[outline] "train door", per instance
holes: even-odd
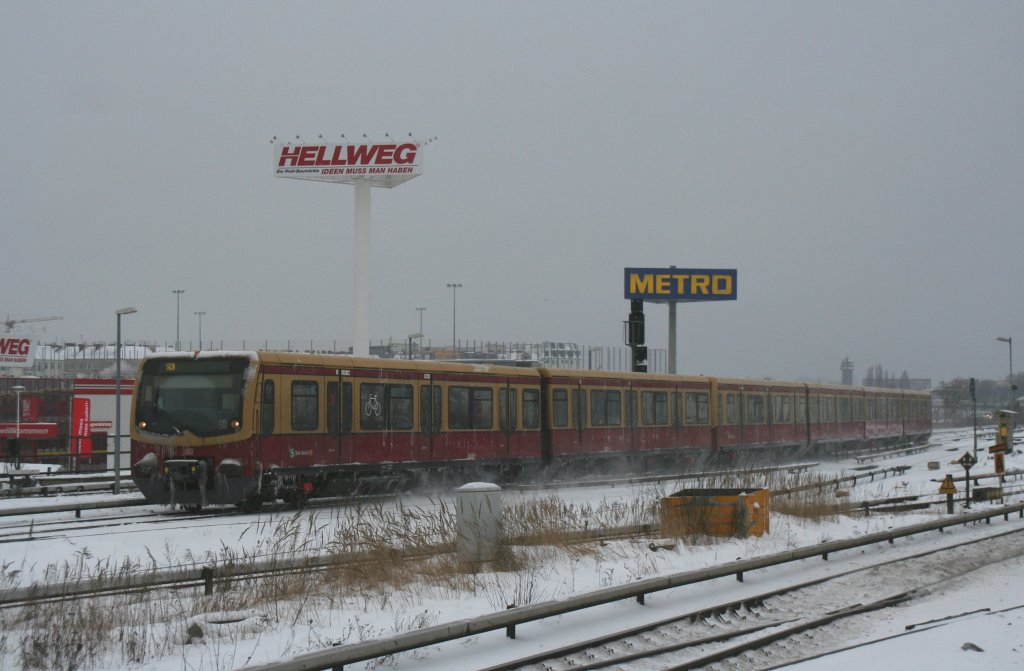
[[[575,453],[584,451],[584,433],[587,421],[586,406],[586,395],[583,389],[582,381],[578,381],[571,391],[572,432],[570,432],[572,437],[571,451]]]
[[[276,383],[272,377],[260,374],[257,379],[257,384],[252,421],[255,431],[255,446],[254,461],[262,462],[263,452],[275,430],[276,420]]]
[[[353,462],[352,405],[352,383],[345,377],[339,374],[338,379],[327,381],[327,412],[329,440],[334,441],[337,452],[337,463],[346,464]]]
[[[805,384],[802,389],[797,393],[797,422],[802,425],[799,430],[801,432],[805,447],[809,448],[812,440],[811,431],[811,425],[809,409],[810,405],[810,390]]]
[[[719,447],[720,435],[720,426],[724,420],[723,397],[718,387],[718,382],[716,378],[710,378],[709,383],[709,402],[711,405],[710,422],[711,421],[709,446],[711,455],[717,455]]]
[[[739,445],[746,445],[746,393],[745,388],[741,386],[737,395],[737,401],[738,405],[737,412],[737,417],[739,424]]]
[[[565,391],[554,389],[542,379],[541,390],[541,424],[540,453],[541,463],[545,465],[550,463],[551,459],[553,433],[556,423],[553,417],[559,413],[552,406],[560,396],[565,396]]]
[[[440,458],[437,452],[441,447],[439,433],[441,429],[441,386],[433,383],[430,373],[424,375],[424,382],[420,387],[420,397],[419,458],[423,461],[431,461]]]
[[[625,448],[630,451],[634,451],[642,447],[642,442],[637,439],[638,414],[637,393],[632,387],[631,381],[627,386],[625,391],[626,399],[626,426],[627,434]]]
[[[508,458],[512,451],[512,442],[515,438],[515,433],[518,427],[518,408],[517,389],[513,388],[510,379],[506,378],[498,390],[499,414],[499,435],[498,456],[502,458]]]

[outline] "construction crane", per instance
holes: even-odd
[[[60,316],[53,316],[37,318],[19,319],[11,319],[8,314],[8,318],[4,321],[5,329],[7,333],[11,332],[15,325],[20,324],[29,323],[58,320],[62,320],[64,318]]]

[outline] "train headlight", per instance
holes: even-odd
[[[239,430],[241,426],[241,422],[237,419],[234,419],[230,421],[230,428],[236,431]]]
[[[147,427],[147,422],[143,420],[139,420],[141,421],[138,421],[137,426],[140,430],[145,430]]]

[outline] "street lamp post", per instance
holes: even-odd
[[[198,316],[198,325],[199,345],[198,349],[201,350],[202,348],[202,317],[207,313],[204,311],[197,311],[193,313]]]
[[[12,388],[16,395],[16,408],[15,412],[16,418],[16,427],[15,440],[16,450],[14,453],[15,461],[14,459],[15,469],[20,469],[20,447],[20,420],[22,412],[21,408],[20,399],[21,393],[25,390],[25,386],[17,385],[12,387]]]
[[[186,290],[177,289],[172,291],[176,296],[177,301],[176,324],[176,334],[175,349],[180,351],[180,295],[184,293]]]
[[[1015,392],[1016,388],[1013,379],[1012,345],[1012,337],[996,337],[997,341],[1006,342],[1009,348],[1009,371],[1010,403],[1009,410],[1015,410],[1016,396]]]
[[[449,283],[445,286],[452,289],[453,293],[453,339],[452,337],[453,345],[453,350],[457,350],[456,331],[456,290],[464,285],[460,283]]]
[[[428,308],[424,307],[418,307],[414,308],[419,312],[419,334],[421,355],[422,357],[422,349],[423,327],[423,312]]]
[[[120,444],[121,430],[121,318],[125,315],[136,313],[136,309],[132,307],[126,307],[116,311],[117,328],[116,335],[116,371],[115,394],[115,425],[114,480],[114,487],[113,491],[115,495],[120,493],[120,461],[121,449]]]

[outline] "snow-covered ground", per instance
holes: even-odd
[[[131,664],[118,644],[89,658],[82,668],[231,669],[297,655],[339,643],[349,643],[503,610],[506,604],[526,605],[653,576],[681,572],[935,519],[945,511],[835,518],[818,524],[773,513],[770,533],[760,538],[727,539],[652,551],[647,537],[567,550],[533,549],[526,569],[513,573],[479,572],[447,581],[435,578],[401,591],[382,584],[356,590],[340,588],[334,597],[317,596],[312,602],[254,609],[233,625],[210,624],[225,607],[225,599],[194,598],[178,620],[156,623],[152,641],[146,658]],[[135,522],[136,508],[84,513],[87,519],[123,518],[123,526],[84,528],[68,533],[36,527],[33,542],[0,544],[0,565],[10,585],[26,585],[80,565],[89,572],[130,562],[163,566],[194,563],[229,552],[255,555],[280,546],[283,533],[294,547],[325,547],[351,522],[352,509],[323,509],[196,520],[167,515],[161,524]],[[802,664],[799,669],[862,670],[868,663],[880,668],[975,669],[1024,668],[1024,538],[1010,535],[1003,542],[1021,548],[1019,556],[974,572],[969,579],[946,585],[909,605],[882,611],[868,628],[846,631],[849,645],[905,632],[905,627],[977,610],[982,612],[889,640]],[[649,596],[644,607],[629,600],[518,627],[515,641],[497,631],[387,660],[386,668],[448,671],[481,668],[626,626],[668,617],[683,602],[688,610],[770,590],[793,579],[837,573],[863,564],[869,556],[903,556],[949,542],[983,536],[1024,524],[1014,515],[1010,520],[952,528],[943,534],[925,534],[859,551],[851,551],[747,574],[743,583],[724,578]],[[950,463],[974,447],[970,430],[936,432],[930,451],[879,462],[878,466],[909,465],[906,473],[849,486],[850,500],[937,492],[936,477],[964,474],[960,466]],[[655,494],[649,485],[560,490],[557,497],[578,508],[618,510]],[[0,668],[24,668],[24,643],[9,612],[0,614],[6,635],[0,639]],[[417,497],[403,500],[400,516],[415,518],[452,505],[450,498]],[[857,463],[822,463],[815,469],[825,475],[852,474]],[[981,450],[973,474],[992,471],[986,450]],[[506,492],[505,506],[542,495]],[[1024,455],[1007,456],[1007,469],[1024,467]],[[17,507],[39,501],[0,500],[0,508]],[[204,627],[203,638],[186,635],[190,623]],[[898,585],[879,585],[879,594],[898,591]],[[18,521],[18,517],[0,518],[0,529]],[[108,632],[112,640],[124,640],[126,631]],[[346,669],[376,668],[370,663],[346,665]],[[837,603],[855,599],[853,594],[836,594]],[[154,592],[148,599],[167,600],[173,598]],[[978,442],[982,448],[991,443],[984,435]],[[941,469],[929,470],[928,465],[939,460]]]

